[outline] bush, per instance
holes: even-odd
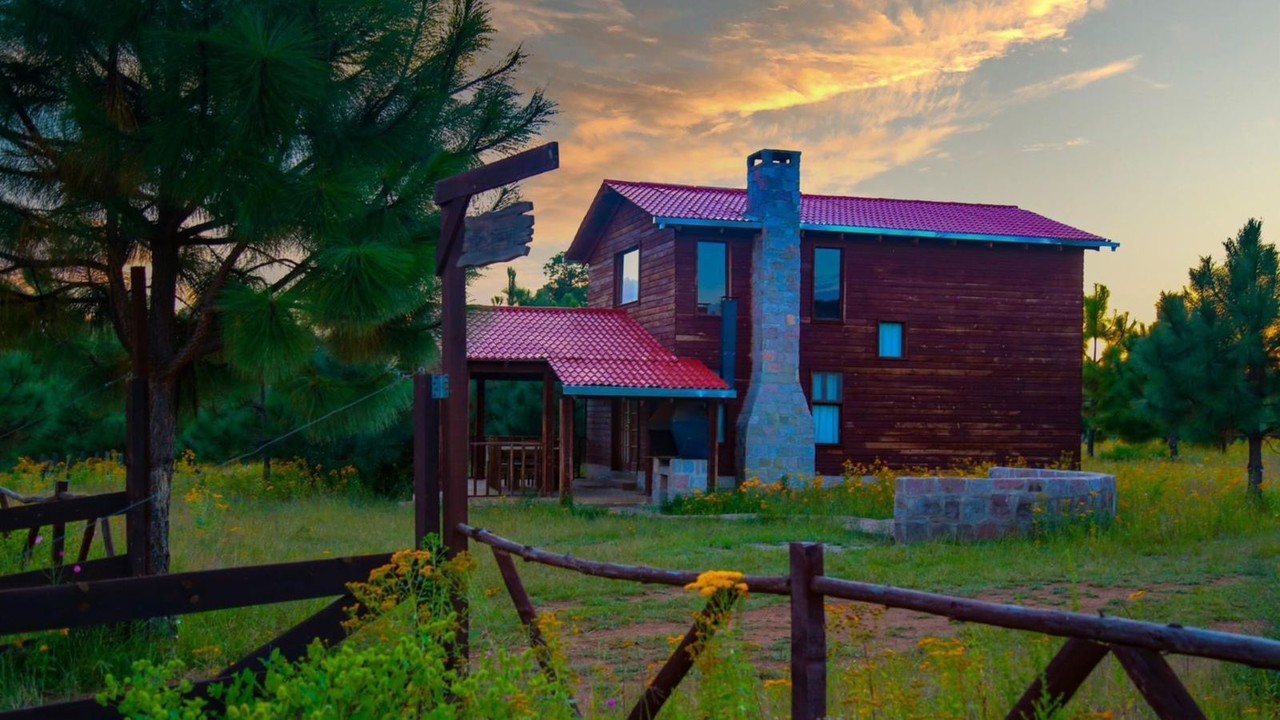
[[[447,610],[449,593],[460,588],[470,567],[467,557],[437,567],[433,550],[396,552],[390,564],[373,570],[367,582],[350,584],[350,591],[360,602],[348,609],[348,641],[328,650],[317,640],[303,658],[292,662],[273,652],[260,676],[246,670],[228,682],[212,685],[208,696],[225,708],[212,709],[208,698],[188,696],[194,687],[181,660],[160,664],[144,660],[133,663],[131,675],[121,680],[108,675],[106,690],[97,697],[101,705],[114,705],[125,718],[177,718],[199,720],[216,717],[267,719],[282,718],[573,718],[572,695],[553,672],[544,672],[533,649],[515,655],[501,650],[475,658],[465,674],[449,666],[448,653],[458,630],[457,616]]]

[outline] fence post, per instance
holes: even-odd
[[[440,533],[440,504],[439,459],[440,421],[439,401],[431,397],[431,378],[420,370],[414,376],[414,404],[413,413],[415,524],[415,547],[421,549],[426,535]]]
[[[152,538],[149,507],[151,492],[149,446],[149,348],[147,326],[146,287],[146,268],[134,266],[131,270],[131,280],[133,340],[133,377],[129,380],[126,412],[127,446],[126,490],[128,505],[126,520],[126,533],[130,575],[136,577],[152,574],[151,551]]]
[[[823,545],[815,543],[794,543],[790,544],[791,644],[791,680],[792,684],[791,705],[793,720],[816,720],[827,716],[826,692],[827,688],[827,650],[825,628],[824,597],[811,589],[812,579],[824,574]]]
[[[55,578],[64,564],[66,523],[56,523],[51,526],[51,567]],[[64,494],[69,492],[69,481],[65,479],[56,481],[54,487],[51,503],[56,503],[62,500]],[[67,477],[70,475],[70,457],[68,459]]]

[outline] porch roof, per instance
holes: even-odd
[[[733,398],[736,392],[700,361],[674,356],[625,311],[612,309],[573,308],[511,307],[494,306],[468,308],[468,361],[545,361],[563,385],[564,394],[573,396]]]

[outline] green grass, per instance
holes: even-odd
[[[1245,497],[1242,448],[1221,457],[1216,451],[1187,448],[1179,463],[1154,458],[1086,461],[1086,468],[1118,475],[1120,515],[1111,526],[1075,525],[1032,540],[903,546],[849,532],[838,520],[818,514],[731,522],[692,518],[678,522],[642,516],[574,512],[547,501],[497,500],[473,504],[472,523],[523,542],[585,558],[677,569],[729,569],[751,574],[786,574],[788,540],[819,541],[843,549],[825,554],[828,575],[956,595],[1018,600],[1069,610],[1102,601],[1110,614],[1277,636],[1280,631],[1280,456],[1268,454],[1266,503],[1262,508]],[[918,648],[912,627],[894,629],[895,619],[866,617],[859,627],[833,624],[832,713],[834,717],[1000,717],[1060,644],[1034,635],[974,626],[939,626],[929,631],[943,641]],[[173,569],[191,570],[396,550],[412,539],[412,506],[319,487],[276,473],[299,496],[290,500],[252,487],[253,468],[232,473],[203,471],[183,465],[176,483],[173,507]],[[619,716],[669,650],[667,637],[684,629],[700,602],[685,592],[592,578],[532,564],[519,565],[528,590],[538,607],[555,611],[588,715]],[[182,617],[176,638],[151,642],[55,632],[23,638],[24,647],[0,653],[0,710],[72,697],[98,689],[106,672],[118,673],[135,657],[178,657],[206,673],[235,659],[323,604],[315,601]],[[752,715],[787,716],[787,689],[775,682],[785,674],[785,610],[782,599],[751,596],[745,604],[736,642],[724,644],[718,666],[700,668],[671,702],[675,718],[749,698]],[[1280,683],[1275,675],[1212,662],[1175,660],[1174,665],[1211,717],[1280,716]],[[524,644],[518,621],[488,552],[480,552],[471,587],[473,644],[481,652]],[[1115,709],[1117,717],[1144,717],[1141,699],[1109,659],[1069,707],[1068,718]],[[73,491],[117,490],[123,476],[102,466],[72,469]],[[28,468],[0,484],[26,492],[42,490],[39,476]],[[17,534],[5,541],[0,572],[15,571]],[[726,678],[736,678],[731,697],[722,697]],[[750,625],[755,617],[784,629]],[[123,524],[116,528],[117,543],[123,544]]]

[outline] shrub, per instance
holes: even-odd
[[[222,708],[215,708],[208,698],[190,696],[193,686],[181,661],[158,664],[144,660],[133,663],[131,674],[122,680],[108,675],[106,690],[97,697],[101,705],[114,705],[125,718],[177,718],[199,720],[216,717],[243,718],[344,718],[439,717],[464,718],[572,718],[572,696],[554,672],[544,672],[533,649],[517,654],[499,650],[475,659],[465,674],[450,666],[448,656],[458,628],[457,616],[447,610],[449,593],[460,588],[471,566],[466,556],[446,564],[432,563],[437,554],[428,549],[397,552],[390,563],[374,570],[367,581],[348,586],[360,603],[348,609],[350,620],[343,624],[352,636],[337,648],[326,648],[318,641],[310,646],[305,657],[292,662],[273,652],[260,676],[246,670],[228,682],[212,685],[207,694]],[[403,620],[397,613],[403,607],[410,615],[409,629],[396,632]]]

